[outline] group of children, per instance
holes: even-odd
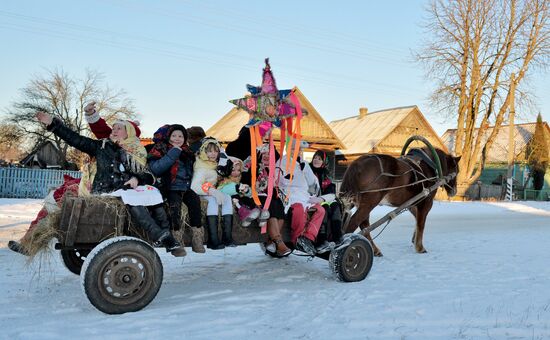
[[[124,188],[136,188],[141,185],[156,185],[169,208],[167,215],[163,204],[126,203],[134,223],[148,234],[149,238],[175,256],[186,256],[185,249],[173,236],[170,230],[180,230],[182,203],[187,206],[192,235],[192,251],[204,254],[204,229],[201,222],[201,198],[207,201],[206,222],[208,233],[207,247],[214,249],[235,246],[232,236],[233,216],[233,207],[237,207],[242,226],[247,227],[257,218],[258,224],[267,228],[268,238],[264,245],[267,252],[274,256],[283,257],[292,253],[281,237],[286,213],[291,213],[290,236],[294,247],[308,254],[312,255],[326,248],[328,239],[338,243],[342,237],[340,208],[335,195],[335,187],[328,175],[326,152],[316,151],[311,163],[306,163],[300,156],[293,167],[286,166],[287,157],[282,157],[275,151],[276,164],[274,176],[269,176],[269,150],[265,145],[258,150],[258,163],[256,169],[249,169],[246,165],[251,148],[238,144],[249,139],[248,129],[243,129],[236,141],[229,144],[225,153],[216,138],[205,137],[203,129],[192,131],[179,124],[164,125],[155,132],[152,144],[144,148],[139,142],[136,125],[128,121],[118,121],[110,128],[99,116],[93,104],[86,106],[86,117],[92,131],[99,139],[93,139],[79,135],[63,125],[61,121],[43,112],[37,113],[37,119],[46,125],[47,129],[66,141],[70,145],[93,157],[93,174],[86,173],[79,186],[88,186],[90,194],[105,194]],[[269,209],[262,210],[251,197],[251,174],[256,171],[256,189],[263,206],[268,196],[268,178],[275,179]],[[10,241],[10,249],[24,253],[24,247],[14,241]],[[218,237],[219,210],[221,206],[222,238]],[[288,171],[294,167],[292,181]],[[321,225],[331,226],[322,231]]]

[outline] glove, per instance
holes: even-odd
[[[218,190],[214,188],[210,188],[208,192],[209,194],[215,198],[218,205],[222,205],[225,199],[225,194]]]

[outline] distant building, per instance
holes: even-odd
[[[485,184],[502,184],[507,175],[508,159],[509,133],[509,125],[502,125],[491,148],[487,154],[486,166],[478,180]],[[536,123],[514,124],[514,157],[515,169],[514,177],[519,186],[529,188],[529,183],[526,183],[529,174],[526,166],[527,156],[527,146],[533,137],[535,131]],[[456,138],[456,129],[449,129],[443,134],[442,139],[450,151],[454,151],[454,147]],[[550,128],[547,122],[544,122],[546,140],[550,146]],[[543,189],[550,189],[550,171],[546,171],[545,182]],[[489,127],[486,131],[482,143],[484,143],[492,132],[494,127]]]
[[[416,105],[388,109],[372,112],[368,112],[367,108],[359,108],[359,115],[330,122],[329,125],[346,147],[338,151],[336,169],[336,179],[342,178],[347,166],[354,160],[364,154],[371,153],[380,153],[399,156],[408,138],[414,135],[419,135],[424,137],[435,147],[447,152],[447,148]],[[413,142],[410,147],[423,147],[422,142]]]
[[[20,159],[20,164],[25,167],[34,168],[39,168],[44,169],[53,168],[62,169],[63,165],[61,162],[61,158],[60,151],[57,147],[53,142],[48,140],[43,142],[39,144],[26,156],[21,160]]]

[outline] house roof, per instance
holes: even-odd
[[[302,139],[310,143],[310,147],[314,149],[323,149],[328,150],[343,149],[344,145],[342,142],[309,101],[296,86],[293,90],[300,101],[302,107],[306,109],[308,113],[301,119],[301,125]],[[227,143],[236,139],[240,130],[249,121],[249,114],[244,110],[234,107],[216,123],[205,132],[209,136],[213,136],[223,143]],[[280,129],[273,129],[273,136],[276,141],[280,140]]]
[[[502,125],[496,137],[496,139],[488,153],[487,162],[494,163],[507,162],[508,156],[509,132],[509,125]],[[525,159],[525,150],[527,145],[532,138],[535,131],[536,123],[526,123],[522,124],[514,124],[514,136],[515,150],[514,155],[515,159],[521,161]],[[449,150],[454,150],[454,148],[456,137],[456,129],[448,129],[442,136],[441,138]],[[547,122],[543,122],[546,132],[546,139],[550,142],[550,128]],[[485,131],[484,144],[495,127],[490,127]],[[475,129],[477,134],[479,129]]]
[[[342,140],[346,147],[341,153],[349,155],[373,152],[380,142],[387,138],[404,120],[412,114],[416,114],[416,116],[431,135],[432,139],[437,139],[440,145],[433,146],[444,146],[437,134],[422,114],[416,105],[407,106],[381,110],[330,122],[330,126],[333,130]],[[414,135],[416,131],[411,128],[407,135],[409,136]]]

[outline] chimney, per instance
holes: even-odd
[[[361,118],[365,117],[368,113],[368,108],[364,107],[360,107],[362,108],[359,108],[359,117]]]

